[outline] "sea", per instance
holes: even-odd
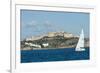
[[[81,60],[89,60],[90,58],[90,49],[88,48],[84,48],[87,50],[83,51],[75,51],[75,48],[63,48],[59,49],[51,49],[37,50],[21,50],[21,63],[30,63],[34,62],[32,63],[37,62],[45,62],[60,61],[66,61]]]

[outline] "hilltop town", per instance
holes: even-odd
[[[21,41],[21,50],[33,50],[37,49],[35,50],[40,49],[54,49],[59,48],[57,49],[64,48],[72,48],[76,47],[77,44],[79,39],[79,36],[74,35],[70,33],[64,32],[47,32],[49,33],[39,36],[33,36],[29,38],[27,38]],[[85,47],[89,47],[89,38],[84,38],[85,42],[84,46],[85,44]]]

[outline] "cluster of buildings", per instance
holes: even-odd
[[[59,36],[63,36],[65,38],[70,38],[75,36],[73,34],[62,31],[63,32],[50,32],[48,33],[48,37],[52,37]]]
[[[29,38],[26,38],[26,42],[27,41],[31,40],[32,41],[40,39],[44,37],[45,36],[50,37],[48,38],[52,37],[50,38],[57,36],[61,36],[65,38],[70,38],[75,36],[73,34],[62,31],[63,32],[49,32],[45,35],[37,36],[33,36]]]

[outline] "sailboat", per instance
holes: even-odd
[[[82,29],[79,39],[77,46],[76,45],[75,51],[85,51],[84,44],[84,34],[83,29]]]

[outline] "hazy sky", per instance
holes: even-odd
[[[73,34],[78,35],[81,33],[81,29],[83,28],[85,37],[89,37],[89,19],[90,21],[89,17],[89,13],[72,12],[58,12],[42,11],[26,10],[21,10],[21,39],[25,39],[24,38],[33,36],[38,35],[44,34],[48,32],[57,31],[62,31],[69,32]]]

